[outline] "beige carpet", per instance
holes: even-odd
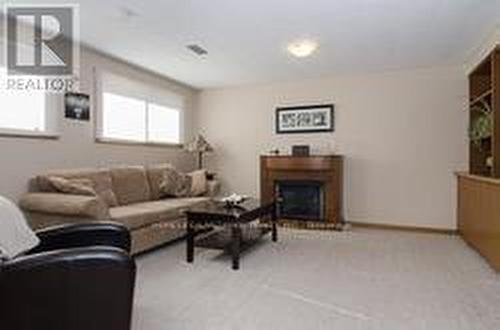
[[[461,330],[500,329],[500,276],[491,270],[487,264],[458,237],[360,229],[342,233],[285,230],[281,232],[280,242],[272,243],[269,237],[242,257],[241,271],[230,270],[230,258],[217,251],[196,249],[194,265],[185,263],[185,243],[176,244],[138,258],[138,275],[134,319],[134,330],[216,329],[221,330],[252,329],[270,330],[319,329],[445,329]]]

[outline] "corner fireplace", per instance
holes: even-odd
[[[324,183],[320,181],[308,180],[290,180],[275,180],[275,194],[281,198],[280,211],[280,216],[287,219],[307,220],[316,221],[325,221]]]

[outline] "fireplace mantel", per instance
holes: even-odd
[[[276,181],[284,180],[310,180],[322,182],[324,187],[325,217],[326,224],[335,226],[343,224],[342,208],[343,160],[342,156],[336,155],[329,155],[325,156],[310,156],[306,157],[288,156],[261,156],[260,162],[261,184],[261,200],[269,201],[276,197],[275,192]]]

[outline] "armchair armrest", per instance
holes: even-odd
[[[130,252],[131,242],[130,234],[127,228],[117,223],[107,222],[100,222],[96,223],[72,224],[51,227],[35,232],[40,240],[40,244],[31,251],[30,254],[53,250],[73,248],[78,247],[101,246],[106,246],[119,248],[128,253]]]
[[[114,248],[95,247],[61,250],[17,258],[0,265],[0,318],[2,322],[2,328],[23,330],[42,329],[60,330],[64,329],[81,330],[85,329],[106,330],[111,329],[130,330],[135,274],[135,263],[125,252]]]
[[[29,193],[22,196],[19,203],[22,209],[32,212],[38,212],[48,214],[66,215],[80,217],[85,217],[98,220],[109,219],[109,208],[101,199],[96,196],[91,196],[75,195],[59,193]]]

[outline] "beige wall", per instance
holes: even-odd
[[[106,144],[98,144],[94,142],[94,124],[95,112],[91,113],[91,122],[84,122],[65,120],[61,104],[58,115],[60,124],[61,135],[58,140],[47,140],[5,137],[0,137],[0,173],[2,173],[0,183],[0,193],[15,200],[26,190],[28,178],[46,169],[69,168],[92,166],[106,166],[120,164],[145,164],[163,162],[171,162],[181,167],[190,168],[194,165],[192,157],[177,148],[114,145]],[[124,75],[175,91],[185,95],[187,102],[185,118],[187,138],[191,135],[192,113],[191,113],[194,90],[190,88],[103,55],[88,49],[82,49],[81,56],[80,81],[80,91],[94,96],[93,79],[93,68],[109,69],[119,72]],[[95,110],[94,105],[91,110]]]
[[[314,153],[337,153],[345,155],[345,211],[348,220],[378,223],[439,228],[455,228],[455,215],[456,199],[454,171],[467,168],[467,146],[466,77],[461,67],[406,71],[354,76],[343,76],[299,82],[202,91],[199,95],[196,108],[196,124],[216,149],[216,153],[208,158],[210,166],[219,173],[229,191],[254,195],[259,193],[258,156],[276,147],[288,153],[291,145],[304,143],[312,146]],[[335,103],[336,131],[332,134],[278,135],[274,134],[274,110],[276,106],[310,104],[329,102]]]

